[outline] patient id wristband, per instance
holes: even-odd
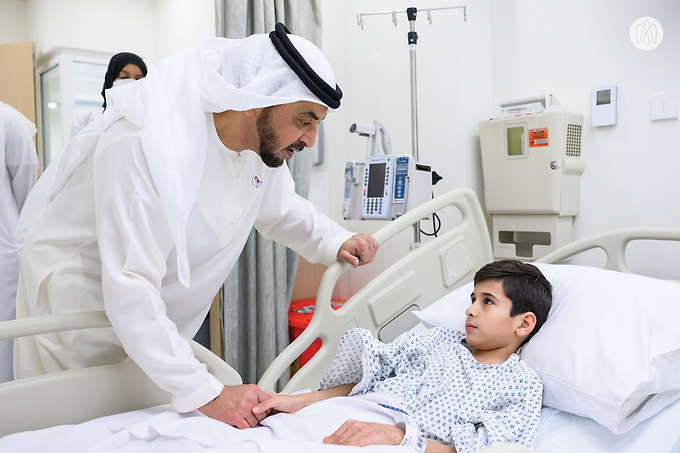
[[[426,440],[419,430],[410,425],[403,422],[399,422],[393,426],[404,430],[404,436],[402,441],[399,445],[410,447],[414,449],[419,453],[425,453],[427,443]]]

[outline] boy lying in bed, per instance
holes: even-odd
[[[380,406],[401,413],[405,421],[394,425],[349,420],[323,441],[328,444],[361,446],[370,445],[410,445],[420,452],[468,452],[493,444],[511,441],[531,448],[537,431],[542,399],[542,383],[534,371],[521,361],[515,351],[538,331],[547,318],[552,299],[552,286],[536,267],[516,261],[506,260],[488,264],[476,272],[470,306],[466,310],[465,334],[445,327],[434,328],[420,334],[407,332],[389,344],[380,343],[365,329],[351,329],[344,336],[330,369],[321,382],[318,392],[293,395],[271,394],[271,398],[252,409],[254,413],[271,412],[294,413],[316,402],[335,397],[348,396],[379,401]]]

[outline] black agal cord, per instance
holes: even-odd
[[[309,65],[291,42],[287,35],[290,33],[283,23],[278,22],[275,26],[275,30],[269,34],[271,40],[278,52],[284,60],[310,91],[331,108],[336,109],[340,107],[340,101],[342,97],[342,92],[337,85],[334,89],[324,81]]]

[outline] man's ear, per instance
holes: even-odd
[[[247,116],[251,118],[259,117],[259,116],[262,112],[265,109],[261,108],[255,108],[253,109],[245,110],[244,112],[246,115]]]
[[[536,315],[532,312],[527,312],[516,316],[517,320],[520,321],[516,330],[517,336],[522,337],[526,337],[532,332],[536,325]]]

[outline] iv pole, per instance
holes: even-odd
[[[415,30],[415,24],[418,10],[414,7],[410,7],[405,10],[397,11],[389,11],[366,13],[359,13],[357,16],[358,25],[364,28],[364,16],[390,14],[395,28],[397,25],[397,14],[406,13],[409,24],[408,40],[410,57],[410,78],[411,110],[412,154],[416,162],[419,162],[418,136],[417,94],[416,52],[418,36]],[[464,21],[466,21],[466,5],[459,6],[432,8],[427,8],[427,15],[429,23],[432,24],[432,17],[431,12],[438,10],[463,9]],[[411,249],[419,247],[421,243],[420,220],[414,226],[414,242]]]

